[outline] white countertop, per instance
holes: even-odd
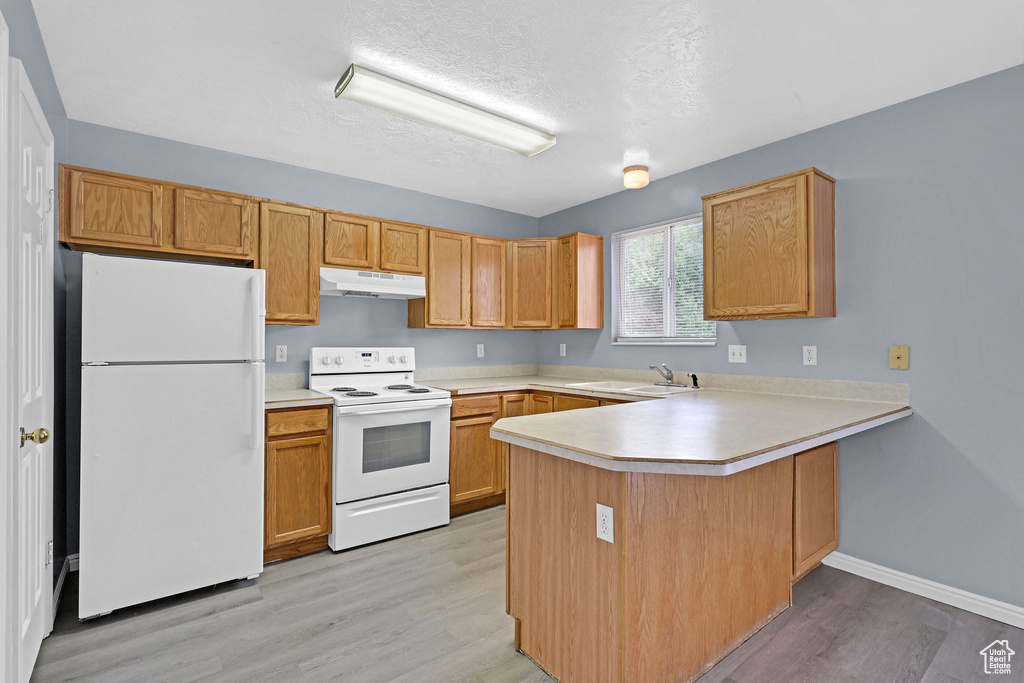
[[[484,393],[529,390],[546,390],[585,396],[605,397],[610,399],[640,401],[658,397],[632,395],[616,389],[603,389],[599,390],[567,386],[572,384],[601,381],[591,379],[536,375],[510,376],[421,381],[417,380],[417,384],[447,390],[454,396],[460,396]],[[641,385],[646,383],[640,380],[633,382],[621,382],[622,384]]]
[[[606,469],[625,471],[712,475],[728,475],[911,415],[913,410],[907,404],[748,392],[711,389],[637,403],[501,419],[491,429],[492,438]],[[554,377],[561,382],[579,381]]]
[[[320,405],[331,405],[335,401],[332,397],[323,393],[306,389],[282,389],[265,391],[265,409],[271,409]]]

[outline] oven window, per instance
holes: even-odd
[[[430,462],[430,421],[417,423],[382,426],[363,430],[363,451],[362,473],[370,473]]]

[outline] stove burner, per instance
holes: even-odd
[[[426,393],[430,392],[430,388],[410,388],[407,393]]]
[[[411,385],[405,384],[397,384],[393,385],[386,386],[386,389],[391,390],[407,390],[415,388]]]
[[[354,391],[357,389],[354,387],[335,387],[330,391],[339,392],[345,392]]]
[[[378,395],[376,392],[364,391],[349,391],[344,395],[351,397],[370,397]]]

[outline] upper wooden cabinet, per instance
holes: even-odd
[[[257,203],[247,197],[195,188],[177,187],[175,193],[174,245],[180,250],[250,260],[255,258],[255,231],[257,220]]]
[[[834,179],[812,167],[806,170],[703,197],[705,306],[705,318],[709,320],[732,320],[778,318],[831,317],[835,314],[834,206]]]
[[[380,222],[368,218],[333,212],[326,212],[324,230],[324,252],[323,261],[324,265],[364,270],[377,270],[380,266]]]
[[[553,282],[554,278],[553,259],[555,240],[549,239],[512,240],[509,251],[509,261],[508,286],[510,294],[510,326],[514,328],[550,328],[553,324]]]
[[[427,266],[427,229],[423,227],[403,224],[389,223],[381,223],[380,230],[380,269],[384,271],[414,275],[425,275]]]
[[[471,239],[469,235],[459,233],[430,230],[429,235],[429,244],[426,305],[427,309],[427,324],[431,326],[449,326],[462,327],[470,324]]]
[[[85,242],[133,247],[159,248],[164,240],[164,186],[158,182],[61,167],[61,240],[70,243]]]
[[[260,250],[259,267],[266,270],[266,323],[274,324],[314,325],[318,323],[319,307],[319,249],[322,214],[312,209],[273,202],[262,202],[260,209]]]
[[[503,328],[506,324],[506,241],[502,239],[475,236],[471,237],[471,326],[476,327],[488,327]]]
[[[557,325],[562,328],[591,329],[603,329],[603,241],[601,237],[580,233],[575,233],[558,238],[556,265],[557,283]]]
[[[259,204],[250,197],[107,172],[60,165],[60,240],[73,248],[98,252],[161,256],[169,258],[245,263],[256,260]]]

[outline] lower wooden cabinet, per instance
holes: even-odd
[[[528,414],[537,414],[553,412],[553,395],[533,392],[530,397]]]
[[[331,529],[332,485],[331,406],[315,406],[271,410],[266,413],[264,538],[264,561],[268,562],[318,551],[327,547],[327,537]]]
[[[793,581],[797,580],[816,567],[822,559],[838,547],[838,503],[837,488],[838,478],[837,443],[834,442],[794,455],[793,520]]]
[[[504,502],[504,480],[501,443],[490,438],[490,428],[500,417],[500,399],[498,395],[457,397],[453,398],[450,432],[450,512],[453,516]]]
[[[575,395],[565,394],[555,394],[553,401],[553,410],[556,412],[586,408],[597,407],[600,405],[600,399]]]

